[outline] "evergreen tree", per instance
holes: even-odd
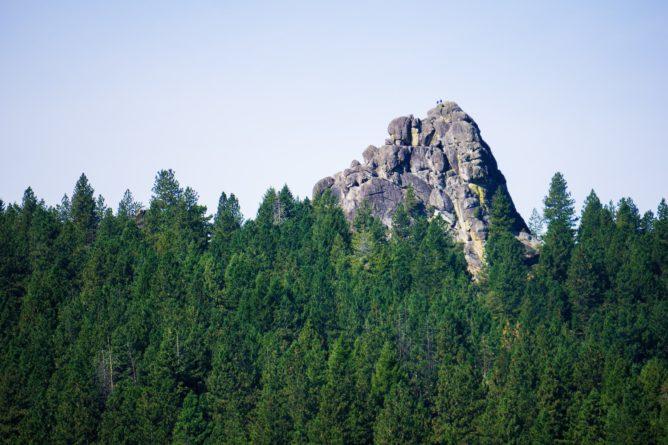
[[[66,223],[70,219],[71,215],[71,203],[67,194],[64,194],[61,200],[61,204],[56,208],[61,222]]]
[[[328,359],[324,385],[320,393],[320,401],[318,413],[310,425],[309,438],[310,442],[333,444],[343,444],[349,442],[350,426],[347,415],[352,403],[352,377],[350,367],[349,351],[341,337],[334,342]]]
[[[182,407],[179,413],[174,429],[173,443],[181,445],[191,445],[204,443],[207,431],[207,424],[204,418],[204,412],[200,404],[199,397],[190,391],[183,401]]]
[[[82,173],[75,186],[71,202],[71,217],[75,225],[86,243],[90,243],[94,236],[94,232],[99,218],[96,209],[96,202],[94,196],[94,191],[86,176]]]
[[[567,188],[566,182],[562,174],[558,172],[552,177],[548,194],[544,199],[544,208],[543,212],[547,227],[540,259],[541,264],[549,278],[562,283],[567,275],[568,264],[574,241],[574,235],[573,226],[575,222],[573,200]]]
[[[511,231],[513,222],[509,200],[506,191],[499,187],[493,198],[491,211],[490,232],[486,248],[486,276],[489,289],[488,302],[494,313],[509,317],[515,317],[520,307],[524,293],[527,271],[523,259],[524,254],[522,246]]]
[[[391,343],[386,341],[383,346],[375,366],[371,381],[370,396],[372,401],[378,408],[382,407],[385,398],[389,393],[392,386],[399,381],[401,376],[398,364],[395,350]]]
[[[285,393],[287,408],[292,423],[291,442],[300,443],[307,441],[308,433],[308,426],[315,417],[318,411],[318,397],[325,378],[325,371],[327,367],[325,351],[323,349],[322,340],[308,321],[296,339],[291,345],[284,357],[283,368],[285,372]]]
[[[215,260],[216,278],[221,286],[223,281],[222,276],[229,261],[232,248],[231,244],[234,233],[241,228],[243,220],[238,201],[234,194],[230,194],[229,198],[224,191],[219,198],[218,206],[214,220],[210,245],[210,250]]]
[[[484,391],[481,383],[482,377],[477,369],[465,360],[460,363],[454,362],[445,362],[439,367],[437,393],[434,404],[433,435],[434,442],[451,444],[480,441],[477,435],[477,422],[484,408]]]
[[[604,295],[609,285],[605,264],[605,223],[602,206],[596,194],[592,191],[585,201],[577,236],[577,244],[573,251],[568,276],[568,287],[573,315],[573,322],[579,327],[583,326],[595,308],[603,302]]]
[[[383,407],[376,420],[374,427],[374,443],[383,444],[415,444],[424,443],[428,429],[428,416],[422,401],[416,394],[412,394],[409,387],[402,381],[393,385],[385,398]]]
[[[537,209],[533,208],[532,212],[528,221],[528,227],[531,232],[537,239],[541,240],[544,232],[544,226],[545,222],[543,216],[539,213]]]
[[[135,201],[133,196],[130,190],[126,189],[124,193],[123,197],[118,206],[117,213],[120,216],[124,216],[130,218],[136,217],[139,213],[142,207],[141,203]]]

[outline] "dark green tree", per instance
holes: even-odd
[[[94,190],[90,184],[86,176],[82,173],[76,184],[72,195],[71,206],[71,218],[86,244],[92,242],[96,226],[98,222],[99,216],[96,210],[96,202],[94,196]]]
[[[596,194],[592,191],[585,201],[580,224],[577,234],[577,242],[572,255],[567,282],[573,316],[573,322],[577,329],[581,328],[590,316],[592,311],[603,302],[605,292],[609,287],[609,280],[607,274],[605,260],[605,250],[607,227],[603,208]]]
[[[540,261],[547,277],[558,282],[563,282],[567,275],[569,261],[574,242],[574,202],[568,190],[566,181],[561,173],[557,172],[551,179],[548,195],[544,199],[544,208],[543,213],[547,226],[544,242],[541,252]]]
[[[491,213],[489,238],[486,245],[485,256],[486,266],[485,273],[489,290],[487,298],[491,309],[495,314],[513,318],[517,315],[525,292],[527,269],[524,263],[524,252],[521,244],[515,237],[512,232],[513,221],[510,202],[506,192],[503,188],[499,188],[493,197]]]

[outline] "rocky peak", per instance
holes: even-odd
[[[404,199],[407,191],[411,186],[418,201],[430,215],[440,215],[449,225],[454,238],[463,244],[470,271],[474,274],[481,270],[490,217],[491,198],[499,187],[506,188],[506,181],[499,169],[489,147],[482,138],[475,122],[455,102],[444,102],[429,111],[423,120],[412,115],[395,118],[388,125],[389,137],[381,147],[371,145],[363,151],[363,164],[354,159],[349,168],[321,180],[314,186],[313,195],[318,195],[328,188],[337,196],[347,218],[351,220],[364,201],[368,202],[374,214],[389,226],[396,208]],[[511,203],[514,220],[514,233],[531,252],[536,243],[522,218]]]

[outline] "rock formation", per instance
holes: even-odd
[[[321,180],[314,186],[313,195],[317,195],[328,189],[337,196],[347,218],[351,220],[364,201],[369,204],[373,213],[389,226],[394,212],[411,186],[420,205],[430,215],[439,215],[449,224],[454,238],[463,244],[470,271],[475,274],[481,269],[484,252],[484,245],[488,235],[489,215],[492,197],[499,187],[506,188],[506,181],[499,169],[489,147],[484,141],[475,122],[455,102],[444,102],[429,111],[425,120],[405,115],[392,120],[388,127],[389,137],[381,147],[369,146],[363,152],[363,164],[354,159],[349,168]],[[536,243],[522,218],[512,205],[515,234],[531,254]]]

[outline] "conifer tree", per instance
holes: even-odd
[[[561,173],[557,171],[551,180],[548,194],[544,199],[544,208],[543,213],[547,226],[540,258],[541,265],[549,278],[558,282],[563,282],[567,275],[569,261],[574,242],[574,231],[573,227],[575,222],[574,211],[574,202],[568,190],[566,181]]]
[[[283,368],[285,372],[285,393],[287,408],[292,424],[291,441],[295,443],[302,443],[308,440],[308,428],[318,411],[319,394],[325,379],[325,371],[327,367],[325,351],[323,349],[322,340],[308,321],[284,355]]]
[[[534,208],[527,223],[528,227],[531,232],[537,239],[541,240],[544,233],[544,220],[543,216],[539,213],[537,209]]]
[[[207,423],[204,417],[204,413],[197,395],[191,392],[189,392],[184,399],[174,428],[173,443],[181,445],[192,445],[204,443],[207,432]]]
[[[94,233],[98,220],[98,214],[96,211],[96,202],[94,198],[94,191],[86,176],[82,173],[75,186],[71,202],[71,212],[72,220],[83,238],[85,243],[89,243],[93,240]]]
[[[318,413],[310,425],[309,439],[313,442],[335,444],[344,444],[349,442],[350,428],[349,420],[347,415],[352,403],[352,376],[350,368],[350,352],[341,337],[333,343],[327,364],[326,378],[320,394],[320,403]]]
[[[515,317],[520,307],[524,293],[527,271],[523,261],[523,247],[511,232],[513,221],[511,215],[510,201],[504,189],[499,188],[493,197],[491,213],[490,233],[486,248],[486,276],[489,289],[488,301],[494,313],[508,317]]]
[[[428,415],[421,399],[415,394],[411,393],[409,386],[401,381],[392,385],[384,401],[383,407],[376,419],[374,426],[374,443],[383,444],[413,444],[424,443],[428,429]]]
[[[484,408],[484,390],[481,384],[482,378],[478,370],[466,361],[459,362],[449,361],[440,364],[438,375],[437,394],[434,402],[433,437],[435,443],[451,443],[474,442],[480,440],[477,431],[479,418]]]
[[[604,294],[609,285],[605,264],[605,246],[606,242],[605,233],[605,221],[602,214],[603,208],[596,194],[592,191],[585,201],[577,236],[577,244],[574,248],[569,268],[568,279],[568,287],[573,315],[573,322],[578,326],[582,326],[591,315],[591,311],[603,302]]]
[[[117,213],[120,216],[124,216],[130,218],[137,216],[142,207],[141,203],[135,201],[133,196],[130,190],[126,189],[124,193],[123,197],[118,206]]]

